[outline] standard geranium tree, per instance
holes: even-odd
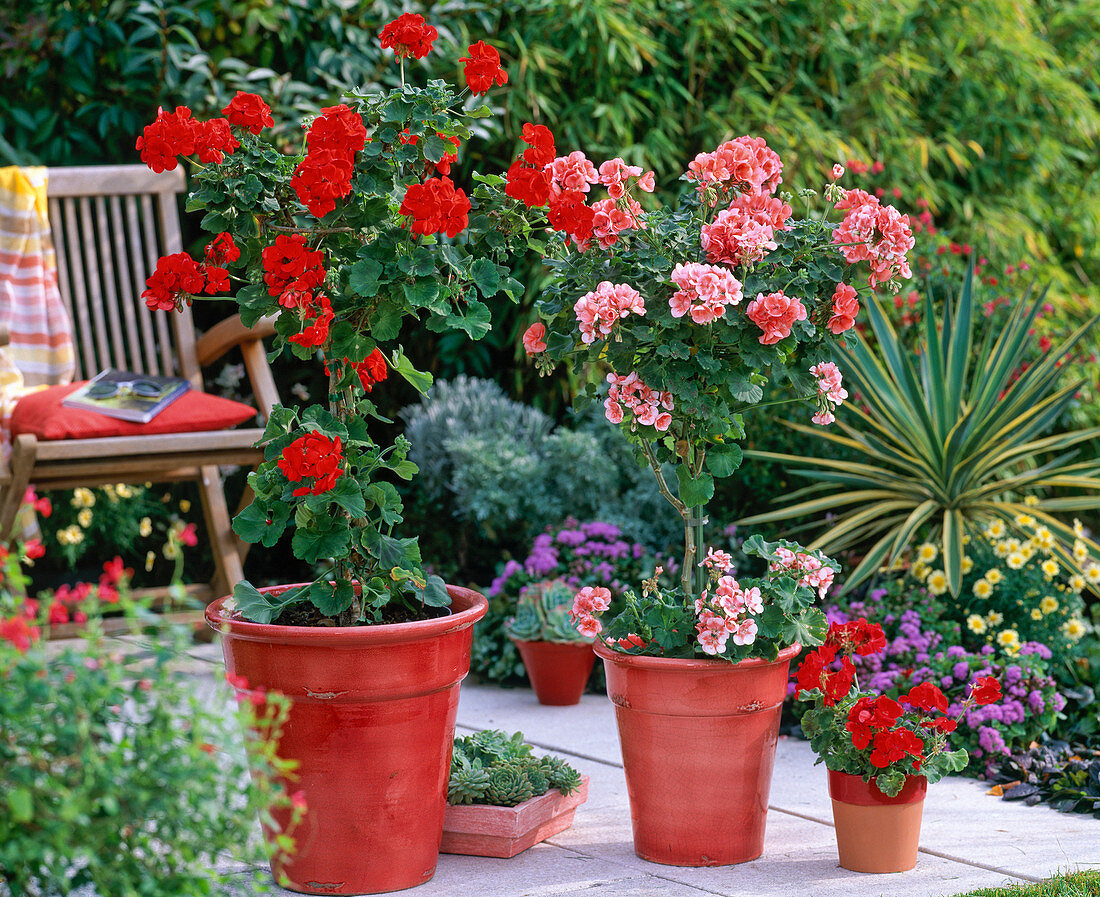
[[[527,205],[546,206],[549,223],[558,232],[548,262],[556,276],[536,307],[542,319],[527,331],[523,343],[544,373],[561,361],[593,371],[586,399],[602,400],[607,420],[619,425],[684,524],[684,549],[678,588],[661,588],[655,580],[612,621],[606,635],[625,651],[675,656],[775,657],[779,647],[790,643],[821,644],[825,618],[810,608],[815,591],[823,593],[839,568],[827,558],[790,543],[749,542],[746,550],[766,560],[771,574],[752,585],[728,577],[729,556],[705,550],[706,504],[713,498],[716,479],[732,476],[742,463],[743,415],[762,408],[766,383],[787,388],[790,401],[810,404],[814,422],[828,426],[847,395],[839,368],[830,360],[833,344],[856,324],[860,289],[911,277],[905,255],[914,243],[906,217],[864,192],[841,188],[842,166],[832,167],[824,209],[813,209],[814,191],[805,191],[806,216],[795,218],[789,195],[779,193],[783,164],[762,139],[745,136],[696,157],[680,179],[686,183],[676,205],[646,212],[639,194],[654,191],[654,174],[615,158],[596,167],[581,151],[558,157],[540,168],[517,161],[508,183]],[[602,630],[603,600],[588,590],[578,595],[575,618],[591,634]]]
[[[503,294],[516,301],[523,288],[510,274],[512,253],[526,247],[534,212],[505,193],[502,176],[472,174],[470,193],[451,179],[451,169],[470,138],[472,122],[491,113],[474,98],[508,81],[497,51],[479,40],[461,60],[466,84],[462,90],[435,79],[422,88],[405,83],[404,60],[429,54],[438,33],[419,16],[407,13],[385,27],[379,37],[402,66],[402,87],[380,93],[354,92],[306,122],[303,151],[287,155],[264,138],[273,123],[268,105],[259,96],[240,93],[223,110],[224,117],[199,123],[185,107],[160,112],[136,143],[143,160],[155,171],[175,168],[180,156],[191,156],[195,171],[188,209],[203,211],[202,227],[216,235],[199,261],[182,252],[160,259],[143,296],[149,307],[166,311],[234,289],[245,325],[275,315],[276,346],[285,343],[299,359],[319,358],[329,378],[328,404],[275,408],[265,429],[265,460],[248,479],[255,498],[233,522],[242,539],[272,547],[290,526],[295,556],[323,568],[311,584],[274,595],[241,583],[233,590],[238,609],[248,620],[346,625],[417,618],[451,601],[440,578],[424,574],[417,539],[396,535],[403,508],[393,479],[410,479],[416,471],[403,436],[386,446],[372,438],[369,420],[380,419],[371,390],[394,371],[424,392],[432,377],[415,369],[401,348],[402,335],[417,322],[436,332],[458,331],[478,340],[491,327],[487,299]],[[555,155],[534,126],[524,128],[528,159],[546,163]]]

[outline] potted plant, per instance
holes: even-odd
[[[137,141],[142,157],[155,171],[174,167],[178,156],[198,156],[188,208],[204,210],[203,227],[216,234],[199,261],[182,252],[160,259],[143,295],[149,307],[167,310],[229,290],[232,280],[244,325],[274,315],[277,347],[286,346],[297,358],[322,360],[328,375],[328,404],[273,409],[264,436],[265,462],[247,479],[253,500],[233,521],[239,537],[271,547],[290,528],[293,554],[319,571],[311,582],[259,589],[243,582],[207,609],[208,623],[222,632],[227,671],[261,690],[282,692],[291,704],[279,752],[297,763],[297,785],[308,804],[291,856],[273,846],[272,871],[303,893],[345,894],[394,890],[421,884],[434,874],[441,834],[459,683],[468,671],[472,626],[485,612],[485,598],[425,573],[416,539],[395,534],[403,509],[393,479],[414,476],[407,439],[377,442],[372,421],[386,422],[371,400],[371,390],[394,371],[423,392],[433,379],[413,366],[400,347],[406,324],[482,337],[491,326],[486,298],[503,293],[515,300],[522,287],[508,273],[512,250],[527,245],[529,209],[505,194],[503,176],[472,174],[469,194],[449,177],[476,120],[490,113],[475,97],[507,81],[496,50],[478,41],[462,60],[466,86],[460,91],[439,80],[420,88],[404,82],[404,59],[428,54],[438,33],[419,16],[407,13],[384,27],[380,39],[402,65],[402,87],[382,92],[354,91],[307,122],[304,152],[286,155],[264,138],[273,118],[262,97],[239,93],[213,121],[197,122],[185,107],[161,112]],[[538,144],[538,128],[525,125],[524,140]]]
[[[777,194],[783,163],[761,138],[741,137],[691,161],[677,206],[645,212],[639,200],[654,189],[654,174],[615,158],[596,166],[579,151],[552,160],[525,201],[548,208],[548,219],[557,232],[549,253],[554,279],[537,306],[541,318],[524,335],[524,345],[544,373],[560,360],[595,371],[606,392],[590,381],[582,402],[602,399],[606,418],[620,426],[684,525],[684,552],[677,585],[648,580],[604,631],[599,616],[608,608],[608,590],[587,585],[575,597],[574,618],[582,634],[602,637],[594,646],[606,665],[609,697],[615,703],[634,824],[635,851],[644,858],[677,865],[717,865],[752,860],[762,852],[767,796],[789,663],[801,645],[820,645],[826,618],[810,605],[840,571],[834,561],[790,543],[750,540],[745,549],[769,568],[766,577],[751,580],[727,575],[730,556],[707,548],[705,504],[713,498],[715,479],[731,476],[740,464],[743,415],[763,406],[763,387],[770,379],[816,407],[812,420],[825,426],[846,396],[840,371],[828,359],[837,340],[853,327],[860,307],[855,276],[898,289],[897,279],[911,276],[905,257],[914,240],[905,217],[864,192],[840,188],[841,166],[835,166],[824,196],[844,217],[830,223],[827,210],[795,220],[788,195]],[[588,201],[593,188],[607,189],[606,198]]]
[[[990,676],[975,679],[957,717],[942,715],[949,707],[948,697],[930,680],[915,685],[897,701],[885,695],[861,690],[852,655],[870,656],[886,649],[886,640],[881,627],[861,619],[830,625],[824,645],[806,656],[797,672],[798,695],[814,703],[802,718],[802,727],[819,759],[827,767],[840,864],[851,871],[877,873],[902,872],[913,868],[917,860],[923,805],[928,785],[965,768],[969,759],[966,749],[948,750],[948,736],[971,707],[993,703],[1002,697],[998,681]]]
[[[505,622],[505,630],[520,654],[539,703],[554,706],[570,706],[579,703],[595,661],[590,638],[580,635],[572,624],[570,616],[575,592],[562,579],[531,584],[522,589],[517,602],[515,615]]]
[[[509,858],[571,826],[577,806],[586,801],[589,780],[558,757],[535,758],[519,731],[510,736],[498,730],[484,730],[455,740],[448,791],[448,803],[441,851],[447,853]]]

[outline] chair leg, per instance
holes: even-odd
[[[0,501],[0,541],[7,542],[12,538],[24,495],[29,484],[37,453],[37,438],[29,434],[20,434],[13,442],[10,462],[11,472],[11,479]]]
[[[216,465],[205,465],[200,468],[200,489],[205,519],[215,561],[215,575],[211,585],[216,595],[226,595],[230,593],[234,585],[244,579],[242,560],[235,545],[236,536],[232,531],[220,473]]]

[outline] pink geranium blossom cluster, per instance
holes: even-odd
[[[569,615],[571,621],[579,633],[590,638],[599,634],[602,629],[602,625],[595,615],[605,611],[610,607],[611,599],[611,593],[609,589],[604,587],[584,587],[576,595]]]
[[[710,548],[699,566],[708,568],[713,573],[721,575],[730,570],[733,566],[732,556],[727,552]]]
[[[872,287],[895,278],[908,279],[913,276],[906,257],[915,242],[908,218],[892,206],[882,206],[877,198],[861,190],[848,190],[835,207],[848,212],[834,233],[833,240],[848,263],[867,261],[871,269],[868,281]]]
[[[593,234],[600,249],[608,249],[617,242],[621,233],[633,230],[645,230],[647,227],[640,204],[629,196],[619,200],[609,198],[592,202],[593,218],[592,222]]]
[[[794,322],[807,319],[807,311],[799,298],[786,296],[782,291],[759,295],[747,306],[746,314],[763,332],[758,341],[764,345],[773,345],[789,335]]]
[[[719,211],[713,223],[703,225],[700,234],[701,244],[709,262],[733,265],[749,264],[762,259],[769,252],[777,248],[774,238],[774,227],[770,224],[762,223],[745,210],[735,207]]]
[[[792,214],[792,209],[790,205],[779,198],[760,191],[754,191],[738,196],[730,205],[730,209],[738,209],[760,224],[770,227],[774,230],[783,230]]]
[[[671,280],[680,288],[669,299],[672,317],[679,318],[689,314],[696,324],[708,324],[725,314],[726,306],[738,304],[743,297],[741,284],[728,269],[693,262],[686,264],[677,264],[671,275]]]
[[[779,561],[769,564],[769,572],[777,572],[784,569],[799,574],[798,584],[801,587],[817,588],[820,598],[824,596],[832,584],[835,573],[832,567],[825,565],[811,554],[796,552],[782,546],[775,549],[775,554],[779,557]]]
[[[725,193],[733,189],[743,192],[751,191],[773,193],[781,181],[782,163],[778,155],[768,147],[763,139],[744,136],[724,143],[711,153],[699,153],[689,165],[686,177],[697,182],[697,189],[701,196],[706,196],[708,188],[720,193]],[[718,203],[716,195],[711,205]]]
[[[759,628],[752,616],[763,612],[763,600],[758,586],[743,590],[733,576],[722,576],[718,580],[712,597],[706,589],[700,598],[695,601],[697,639],[703,652],[709,655],[716,655],[724,652],[728,640],[739,646],[753,644]]]
[[[626,284],[613,284],[609,281],[603,281],[592,291],[579,298],[574,306],[582,341],[587,345],[610,334],[615,323],[631,313],[644,315],[646,310],[643,299],[638,291]]]
[[[818,381],[818,389],[819,411],[812,416],[813,422],[820,425],[827,425],[836,421],[833,412],[849,395],[842,385],[842,375],[836,364],[832,362],[823,362],[810,367],[810,372]]]
[[[853,327],[860,308],[857,296],[857,292],[852,286],[842,283],[837,283],[832,299],[832,312],[827,327],[834,335],[838,335]]]
[[[641,381],[636,372],[623,376],[609,373],[606,378],[610,386],[608,397],[604,402],[606,419],[615,424],[621,423],[624,417],[624,406],[631,411],[636,421],[641,424],[654,427],[659,431],[664,432],[669,428],[672,419],[668,412],[674,409],[673,395],[669,392],[657,392]]]
[[[601,164],[599,168],[599,183],[607,188],[608,194],[614,200],[622,199],[625,194],[630,178],[638,178],[638,187],[645,192],[653,192],[655,188],[655,173],[651,171],[643,174],[643,169],[639,166],[627,165],[623,159],[617,157]]]
[[[577,192],[588,193],[592,185],[600,183],[600,177],[595,166],[582,151],[578,150],[565,156],[557,157],[543,169],[551,175],[551,195],[556,196],[563,192]]]

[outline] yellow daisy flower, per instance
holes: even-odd
[[[1029,527],[1035,524],[1035,518],[1030,515],[1021,513],[1016,515],[1015,520],[1016,524],[1022,527]]]
[[[1069,585],[1072,591],[1079,593],[1084,590],[1086,583],[1085,578],[1079,574],[1073,574],[1069,580]]]
[[[929,592],[933,595],[943,595],[948,589],[948,580],[943,570],[935,570],[930,573],[925,582]]]
[[[1073,525],[1073,530],[1077,538],[1084,538],[1085,533],[1083,525],[1078,518],[1074,518]]]
[[[91,525],[93,517],[92,511],[88,508],[82,508],[77,515],[77,520],[80,526],[85,528]]]
[[[1041,563],[1041,567],[1042,571],[1048,579],[1052,578],[1058,574],[1059,568],[1057,561],[1052,558],[1049,558]]]
[[[930,571],[929,566],[920,561],[913,564],[910,570],[911,575],[916,579],[920,581],[923,581]]]
[[[142,538],[146,538],[152,534],[152,523],[150,517],[143,517],[139,524],[139,533]]]
[[[1014,629],[1007,629],[999,632],[996,638],[998,644],[1002,647],[1007,647],[1011,645],[1019,643],[1019,633]]]
[[[975,596],[981,599],[986,599],[990,597],[993,591],[993,586],[987,579],[979,579],[973,585],[972,590]]]
[[[978,634],[984,633],[988,629],[985,619],[979,615],[973,614],[967,618],[967,625],[970,630]]]
[[[1010,554],[1006,559],[1006,564],[1010,569],[1017,570],[1022,568],[1026,563],[1028,558],[1021,551],[1017,551]]]
[[[1095,585],[1100,583],[1100,566],[1091,563],[1084,571],[1085,578],[1089,584]]]
[[[998,568],[992,568],[985,573],[984,578],[995,586],[1003,580],[1003,575]]]
[[[1059,605],[1057,598],[1048,595],[1043,598],[1040,603],[1040,610],[1042,614],[1048,614],[1052,613],[1058,609]]]
[[[972,558],[968,556],[963,556],[961,564],[961,571],[963,575],[969,574],[974,566],[974,562]]]
[[[999,539],[1005,534],[1005,525],[1003,521],[999,519],[995,519],[989,524],[985,531],[985,535],[991,539]]]
[[[1035,532],[1031,540],[1032,544],[1037,548],[1046,549],[1053,548],[1055,541],[1054,533],[1045,526],[1041,526]]]
[[[927,564],[935,560],[938,555],[938,550],[937,546],[931,543],[922,543],[917,550],[917,556],[919,561]]]
[[[988,625],[992,627],[998,626],[1003,622],[1004,618],[1001,613],[995,611],[988,614],[986,618]]]
[[[1073,554],[1074,558],[1079,564],[1083,564],[1088,557],[1089,553],[1086,544],[1078,539],[1074,541],[1073,550]]]
[[[132,497],[133,491],[131,487],[125,484],[119,484],[115,486],[115,491],[120,498],[125,499]]]
[[[1034,621],[1040,621],[1043,617],[1043,612],[1038,608],[1033,608],[1030,612],[1031,619]]]
[[[71,500],[71,505],[75,508],[88,508],[94,506],[96,499],[95,494],[89,489],[81,487],[76,489]]]
[[[1039,504],[1039,498],[1034,495],[1027,495],[1024,500],[1024,504],[1030,507],[1033,507]]]

